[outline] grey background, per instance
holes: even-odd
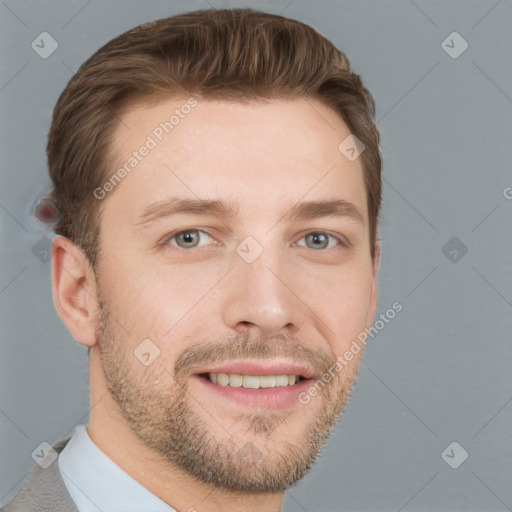
[[[384,161],[384,201],[380,231],[383,253],[379,277],[378,313],[383,313],[397,300],[404,309],[368,343],[353,395],[319,462],[305,479],[286,493],[284,511],[512,510],[512,344],[512,199],[512,172],[512,3],[507,0],[466,1],[258,1],[36,1],[0,1],[0,169],[0,218],[1,242],[0,291],[1,360],[0,373],[0,502],[11,498],[34,463],[30,454],[43,441],[51,442],[88,418],[87,350],[75,342],[57,317],[51,297],[49,262],[40,261],[31,250],[42,237],[53,238],[30,219],[33,202],[51,186],[46,172],[45,147],[53,106],[74,70],[101,45],[122,32],[143,22],[199,8],[247,6],[291,17],[312,25],[344,51],[375,97]],[[47,60],[32,51],[30,43],[43,31],[48,31],[60,46]],[[450,468],[440,454],[454,440],[470,454],[458,469]],[[455,60],[440,45],[455,30],[470,44],[467,50]],[[458,262],[451,262],[441,249],[454,236],[469,250]]]

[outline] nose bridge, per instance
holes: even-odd
[[[285,330],[291,333],[295,333],[303,323],[305,306],[294,293],[291,273],[287,269],[287,256],[285,247],[269,237],[261,244],[251,237],[247,237],[237,248],[234,260],[234,271],[230,277],[230,287],[224,310],[226,323],[232,328],[238,330],[250,327],[260,329],[265,335],[279,334]]]

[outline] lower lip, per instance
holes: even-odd
[[[313,384],[311,379],[301,381],[291,386],[280,386],[272,388],[254,389],[239,387],[222,386],[212,383],[209,379],[195,375],[194,378],[206,389],[236,403],[250,408],[273,409],[283,409],[291,407],[298,402],[298,398],[300,394],[308,389]]]

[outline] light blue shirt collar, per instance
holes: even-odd
[[[67,489],[80,512],[177,512],[126,473],[100,450],[91,440],[84,425],[77,425],[71,439],[59,455],[58,460],[58,465]]]

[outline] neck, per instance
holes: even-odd
[[[87,430],[89,437],[97,447],[131,477],[160,499],[179,512],[248,512],[257,511],[280,512],[284,493],[260,494],[241,493],[212,486],[201,481],[172,464],[142,442],[129,426],[108,389],[98,351],[92,348],[89,358],[90,386],[90,402],[91,412]]]

